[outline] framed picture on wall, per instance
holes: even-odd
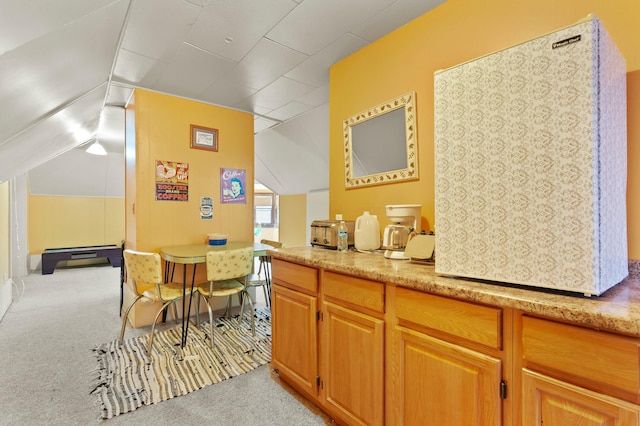
[[[218,151],[218,129],[214,129],[195,125],[191,125],[190,128],[191,132],[190,141],[190,146],[191,148],[207,150],[214,151]]]

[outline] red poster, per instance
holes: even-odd
[[[156,200],[184,201],[188,201],[188,177],[189,167],[188,163],[181,163],[177,162],[156,160],[156,169],[155,173],[156,187]]]

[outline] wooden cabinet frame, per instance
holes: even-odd
[[[625,336],[576,324],[531,315],[515,309],[487,305],[430,293],[274,259],[273,314],[273,365],[280,370],[283,379],[299,390],[341,424],[405,425],[420,424],[425,416],[424,407],[430,407],[423,397],[436,398],[448,391],[467,399],[444,398],[430,408],[441,421],[449,413],[462,413],[471,409],[484,425],[539,425],[542,416],[546,417],[545,426],[559,422],[581,421],[582,416],[611,425],[640,425],[640,341],[637,336]],[[421,386],[428,381],[433,388],[422,394]],[[463,424],[466,418],[458,416]]]

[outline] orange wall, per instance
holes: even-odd
[[[253,216],[254,148],[253,115],[246,113],[152,92],[137,89],[125,113],[125,160],[126,248],[155,252],[159,252],[163,246],[204,243],[207,234],[215,232],[226,233],[230,241],[253,241]],[[189,163],[188,201],[155,201],[155,180],[156,160]],[[220,204],[220,168],[246,169],[246,204]],[[218,129],[218,152],[190,148],[190,124]],[[150,325],[160,304],[136,305],[128,318],[135,327]],[[213,220],[200,219],[200,197],[214,198]],[[124,305],[128,305],[134,297],[131,290],[125,286]],[[194,280],[201,282],[206,280],[205,268],[199,268]],[[174,281],[182,281],[182,268],[178,265],[175,271]]]
[[[384,209],[385,204],[422,203],[422,229],[433,229],[434,220],[433,107],[433,80],[434,72],[493,52],[575,23],[591,13],[595,13],[603,23],[627,61],[628,81],[628,200],[629,258],[640,259],[640,216],[632,213],[640,211],[640,185],[636,169],[640,163],[640,123],[636,118],[640,111],[640,2],[636,0],[619,0],[612,2],[589,0],[543,0],[522,2],[509,0],[485,0],[478,2],[463,0],[449,0],[440,6],[333,66],[331,70],[330,93],[330,217],[342,212],[346,219],[353,220],[365,210],[378,215],[382,227],[388,224]],[[409,91],[416,91],[417,128],[419,155],[419,180],[402,183],[346,190],[344,184],[342,121],[347,117]]]
[[[307,194],[299,194],[295,195],[281,195],[279,203],[280,208],[279,210],[280,214],[279,219],[280,223],[279,240],[286,247],[299,247],[308,245],[306,238],[307,223],[306,220],[307,215],[306,206]]]
[[[126,207],[127,247],[145,251],[158,251],[162,246],[203,243],[208,233],[219,232],[227,234],[230,241],[253,241],[253,213],[254,151],[253,118],[251,114],[143,90],[136,90],[134,100],[127,110],[126,151]],[[155,200],[155,160],[189,163],[189,193],[187,202]],[[246,204],[220,204],[220,168],[246,169]],[[190,148],[190,124],[218,129],[219,147],[217,152]],[[212,197],[214,201],[213,220],[200,219],[200,197]]]

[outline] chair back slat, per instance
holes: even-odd
[[[251,273],[253,265],[253,247],[248,247],[244,248],[228,250],[212,251],[207,252],[206,261],[207,277],[208,281],[219,281],[245,277]]]
[[[262,239],[260,242],[263,244],[269,245],[275,248],[282,248],[283,246],[284,245],[280,242],[266,239]]]
[[[126,249],[123,253],[128,276],[132,279],[138,292],[141,293],[150,287],[155,286],[163,282],[161,259],[159,253],[152,253],[142,252]]]

